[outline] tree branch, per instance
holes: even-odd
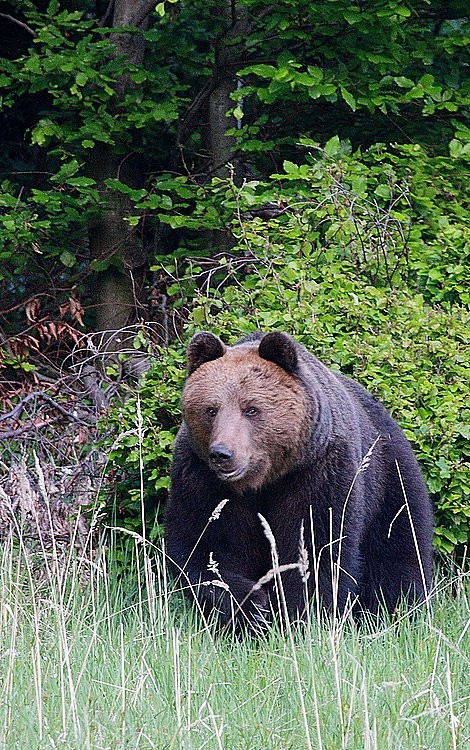
[[[23,22],[8,14],[0,13],[0,17],[6,18],[8,20],[24,29],[28,33],[34,38],[38,37],[36,33],[33,29]]]
[[[110,17],[113,10],[114,2],[114,0],[109,0],[109,2],[106,10],[105,13],[100,20],[98,25],[101,27],[105,27]]]
[[[193,123],[202,107],[206,104],[210,96],[215,89],[217,84],[215,78],[211,77],[205,84],[202,89],[198,92],[186,111],[179,121],[177,141],[178,145],[182,145],[189,137],[193,130]]]
[[[27,424],[15,430],[9,430],[0,432],[0,443],[3,441],[14,439],[35,428],[37,429],[47,425],[48,427],[58,422],[59,417],[55,417],[55,418],[41,424],[37,425]]]
[[[26,404],[32,400],[37,398],[41,399],[58,411],[63,416],[84,426],[90,427],[91,425],[63,407],[46,394],[40,391],[34,391],[28,395],[9,412],[0,417],[0,422],[1,422],[11,419],[15,420],[18,419]],[[0,439],[4,438],[5,433],[0,433]]]

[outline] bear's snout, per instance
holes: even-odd
[[[244,459],[240,454],[223,442],[219,441],[215,441],[209,446],[208,453],[209,465],[219,478],[224,481],[231,482],[236,482],[243,478],[246,474],[250,463]]]
[[[209,457],[212,464],[219,466],[223,466],[229,464],[233,458],[233,451],[224,444],[216,444],[210,446],[209,451]]]
[[[219,478],[225,481],[235,481],[245,474],[246,468],[244,465],[238,465],[237,459],[233,450],[229,448],[226,444],[217,442],[210,445],[209,450],[209,464]]]

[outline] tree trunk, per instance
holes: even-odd
[[[211,95],[209,102],[210,144],[212,171],[213,175],[222,178],[230,175],[230,164],[234,171],[238,171],[235,156],[236,141],[234,137],[226,134],[227,129],[232,128],[236,126],[235,118],[226,114],[229,109],[234,106],[234,102],[229,98],[234,88],[234,83],[230,75],[224,75]]]
[[[89,240],[91,255],[95,264],[104,263],[107,267],[97,272],[92,281],[93,287],[92,292],[96,313],[96,330],[105,332],[111,350],[129,347],[125,336],[117,337],[114,332],[137,320],[136,312],[147,266],[147,260],[138,231],[124,220],[127,216],[135,212],[128,198],[104,185],[107,178],[119,178],[123,181],[132,181],[132,160],[116,156],[114,146],[107,144],[96,144],[88,160],[88,173],[95,179],[102,198],[103,209],[100,216],[89,225]],[[146,28],[148,13],[153,9],[154,3],[131,0],[115,0],[112,27],[138,25],[142,30]],[[132,64],[141,64],[146,42],[140,33],[112,35],[117,55],[123,55]],[[128,76],[124,75],[114,85],[118,96],[123,96],[134,84]]]
[[[219,177],[227,177],[230,173],[230,163],[233,167],[235,179],[242,179],[240,161],[236,156],[236,141],[234,137],[226,134],[227,130],[236,127],[237,121],[232,115],[227,118],[227,112],[236,105],[230,95],[236,90],[237,84],[235,73],[242,65],[242,59],[243,43],[248,31],[248,25],[246,8],[240,7],[232,0],[223,0],[218,12],[219,17],[223,18],[226,28],[225,33],[217,39],[214,45],[215,60],[213,73],[214,85],[209,101],[209,112],[210,144],[212,168],[213,174]],[[240,42],[235,41],[239,36]]]
[[[107,188],[104,181],[108,178],[119,176],[125,180],[124,175],[119,170],[119,162],[113,151],[113,147],[107,144],[97,144],[89,158],[88,169],[91,176],[96,180],[101,195],[103,208],[100,217],[89,224],[89,241],[91,253],[94,262],[107,264],[106,268],[93,276],[93,293],[96,316],[96,330],[101,331],[113,332],[135,321],[135,310],[144,277],[147,259],[135,227],[130,227],[124,218],[134,212],[127,197]]]

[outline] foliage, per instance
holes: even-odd
[[[82,11],[68,12],[59,8],[59,3],[53,2],[45,13],[41,13],[31,4],[26,14],[35,34],[33,46],[15,60],[3,60],[3,73],[0,84],[4,91],[3,108],[10,109],[17,106],[19,98],[40,92],[48,96],[44,100],[49,113],[38,111],[38,118],[31,129],[31,143],[54,150],[50,154],[66,160],[72,154],[82,156],[98,142],[113,144],[122,155],[133,141],[134,129],[145,129],[149,138],[156,134],[154,129],[159,122],[169,123],[177,117],[176,101],[181,88],[167,66],[159,68],[158,75],[140,65],[131,64],[122,55],[116,54],[116,35],[138,31],[98,27],[95,20],[87,20]],[[135,85],[122,93],[116,83],[127,74]],[[164,99],[166,106],[157,106],[153,100]]]
[[[141,211],[155,210],[159,220],[175,228],[199,232],[209,229],[222,231],[227,225],[238,239],[241,255],[264,245],[263,231],[267,221],[284,214],[297,217],[298,230],[294,230],[293,239],[319,251],[335,247],[339,256],[351,260],[358,274],[365,275],[374,286],[418,286],[429,303],[468,305],[470,274],[468,263],[470,241],[467,205],[461,199],[466,190],[466,173],[470,159],[470,129],[456,123],[455,137],[451,142],[449,155],[434,156],[418,144],[394,145],[376,144],[364,152],[351,153],[351,144],[334,136],[323,146],[306,138],[300,140],[306,154],[300,164],[285,160],[282,173],[271,175],[270,181],[246,180],[241,191],[230,181],[213,180],[210,186],[195,186],[184,176],[173,182],[165,174],[156,183],[156,193],[143,197],[138,206]],[[258,236],[251,236],[249,242],[244,239],[244,222],[251,217],[259,217],[251,226]],[[196,239],[192,246],[199,247]]]
[[[135,531],[141,530],[144,518],[150,540],[158,538],[161,533],[159,507],[163,508],[169,485],[169,467],[176,430],[180,417],[179,402],[184,376],[184,352],[181,347],[173,345],[160,350],[156,364],[147,374],[138,394],[130,396],[121,404],[110,410],[102,421],[103,436],[100,444],[106,449],[112,471],[111,475],[116,488],[115,493],[105,495],[106,512],[116,524]],[[142,495],[142,476],[145,483]]]
[[[45,150],[51,170],[44,180],[40,190],[30,186],[24,203],[15,184],[4,184],[3,208],[12,208],[11,215],[3,220],[7,230],[17,229],[16,244],[10,245],[13,238],[7,233],[4,238],[6,247],[12,247],[12,253],[28,248],[32,231],[37,234],[36,248],[47,256],[57,254],[57,237],[68,228],[68,243],[73,245],[73,231],[78,222],[82,235],[86,220],[91,218],[84,211],[90,203],[97,210],[99,196],[96,190],[96,181],[87,174],[87,157],[99,143],[112,145],[117,154],[125,155],[134,145],[134,129],[145,130],[149,138],[155,137],[159,122],[166,124],[176,118],[177,82],[169,71],[165,76],[161,67],[158,76],[138,65],[131,65],[121,56],[115,54],[115,45],[111,37],[113,29],[97,28],[95,21],[86,20],[82,11],[68,12],[59,8],[59,3],[52,2],[46,12],[41,12],[31,3],[24,2],[24,11],[35,35],[33,45],[15,60],[3,59],[0,86],[3,92],[2,109],[4,113],[20,111],[23,100],[32,100],[34,118],[24,136],[29,136],[30,144]],[[122,96],[116,84],[125,75],[129,76],[135,85]],[[70,253],[61,260],[67,268],[75,264],[75,259]],[[43,247],[41,237],[47,230],[55,238]],[[165,95],[167,99],[165,106],[156,106],[154,102]],[[39,225],[35,223],[38,213],[44,217]],[[25,227],[30,232],[23,236],[22,231]],[[38,107],[37,97],[42,96]]]
[[[246,122],[237,134],[244,148],[264,161],[266,151],[275,159],[282,139],[294,152],[299,133],[325,139],[336,133],[357,143],[370,144],[387,136],[391,141],[405,138],[438,145],[448,127],[448,116],[468,106],[469,90],[465,72],[466,60],[465,46],[468,42],[468,22],[463,4],[456,2],[446,9],[439,3],[414,4],[413,9],[399,0],[382,0],[365,4],[341,0],[333,3],[302,1],[277,3],[260,22],[249,41],[249,48],[255,60],[238,73],[242,84],[234,96],[240,107],[240,114],[246,111]],[[251,11],[260,6],[258,0],[246,0]],[[429,118],[425,126],[422,117],[415,119],[418,113]],[[332,115],[335,129],[331,130]]]
[[[116,246],[103,247],[101,257],[92,256],[90,236],[100,219],[118,207],[120,195],[111,190],[105,195],[102,182],[107,166],[107,148],[112,148],[113,157],[128,181],[129,200],[141,198],[134,169],[130,177],[126,168],[131,156],[142,154],[150,141],[158,143],[168,124],[177,119],[184,84],[178,84],[169,61],[155,70],[131,62],[117,51],[124,34],[137,35],[137,29],[105,28],[83,11],[67,10],[67,3],[52,2],[40,9],[28,0],[22,0],[15,12],[22,12],[29,33],[27,45],[24,41],[2,59],[0,81],[0,114],[5,131],[5,148],[2,157],[3,169],[11,178],[3,181],[0,199],[0,257],[2,264],[0,279],[4,286],[2,322],[8,334],[16,334],[25,323],[20,315],[6,316],[9,307],[15,308],[26,298],[46,298],[57,308],[73,290],[85,300],[88,308],[98,274],[111,267],[123,267]],[[93,325],[93,315],[87,314],[87,326]]]
[[[6,45],[0,78],[1,111],[7,134],[3,162],[12,178],[2,186],[2,252],[5,278],[9,281],[23,273],[31,256],[41,252],[46,265],[58,259],[57,272],[65,275],[87,265],[92,288],[92,274],[117,261],[112,252],[99,261],[86,256],[84,238],[92,221],[105,209],[97,181],[96,163],[102,146],[110,146],[124,166],[115,176],[134,203],[140,203],[142,187],[149,188],[147,177],[170,164],[175,170],[165,178],[177,193],[179,176],[186,175],[191,183],[204,183],[210,171],[208,155],[203,156],[207,97],[214,85],[214,46],[226,33],[217,2],[159,4],[144,35],[147,53],[142,63],[132,63],[116,51],[117,39],[139,30],[107,28],[99,18],[99,3],[88,2],[84,13],[67,1],[52,0],[44,9],[27,0],[20,0],[15,8],[30,30],[17,47]],[[237,10],[250,16],[247,37],[226,42],[239,47],[238,89],[234,81],[234,106],[239,126],[234,134],[251,171],[263,174],[282,169],[283,159],[297,160],[300,137],[324,141],[338,133],[357,145],[386,140],[429,142],[440,152],[453,135],[452,116],[462,123],[468,104],[468,80],[464,76],[468,26],[461,0],[445,5],[436,0],[411,9],[400,0],[376,0],[372,3],[287,1],[273,5],[263,0],[239,0]],[[139,180],[124,174],[129,156],[138,161]],[[107,200],[113,203],[120,192],[112,182]],[[204,210],[205,191],[196,202],[197,210]],[[158,185],[149,212],[161,198]]]
[[[291,194],[283,188],[284,210],[268,222],[253,214],[260,197],[274,196],[273,186],[249,183],[239,190],[230,182],[218,181],[212,193],[222,215],[232,209],[232,230],[238,241],[232,255],[221,257],[205,267],[196,258],[167,290],[191,309],[186,335],[201,329],[210,329],[230,343],[252,330],[284,330],[295,336],[322,360],[359,380],[391,411],[411,441],[425,473],[437,512],[436,544],[445,552],[468,541],[470,517],[470,476],[468,464],[468,388],[470,362],[466,346],[469,317],[463,303],[468,300],[468,270],[464,261],[464,227],[450,159],[429,163],[421,149],[406,147],[390,152],[375,148],[362,159],[337,142],[303,166],[285,163],[285,174],[273,177],[293,186]],[[156,362],[138,394],[150,425],[140,448],[129,453],[119,445],[113,450],[113,459],[128,472],[158,459],[158,470],[145,485],[148,496],[164,497],[168,441],[178,420],[177,395],[183,382],[183,344],[177,345]],[[135,444],[135,396],[114,414],[115,425],[130,429]],[[410,209],[420,206],[419,221],[410,221]],[[138,503],[134,500],[127,508],[138,518]],[[205,221],[189,213],[188,222]],[[170,271],[173,279],[178,273],[179,264]],[[409,187],[403,188],[406,173]]]
[[[371,112],[376,108],[398,112],[400,104],[415,102],[419,108],[424,104],[426,114],[439,109],[455,112],[466,91],[458,89],[459,77],[455,70],[464,63],[464,49],[468,32],[463,5],[453,4],[451,11],[444,15],[438,3],[416,6],[414,12],[400,1],[390,0],[361,4],[340,0],[334,3],[300,1],[294,4],[286,2],[277,4],[263,21],[265,37],[258,30],[249,41],[274,64],[253,64],[238,73],[242,76],[254,76],[256,96],[269,104],[283,100],[301,102],[306,96],[314,100],[322,97],[334,103],[341,97],[353,111],[364,106]],[[254,9],[259,5],[258,0],[247,0],[247,5]],[[273,39],[268,33],[274,29],[278,32]],[[293,40],[303,42],[291,49]],[[246,96],[246,89],[241,89],[240,97]]]

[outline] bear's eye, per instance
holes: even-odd
[[[253,406],[252,407],[248,407],[244,412],[246,417],[254,417],[258,415],[259,413],[259,409]]]
[[[217,408],[215,407],[206,407],[206,411],[205,409],[206,415],[210,418],[214,418],[217,414]]]

